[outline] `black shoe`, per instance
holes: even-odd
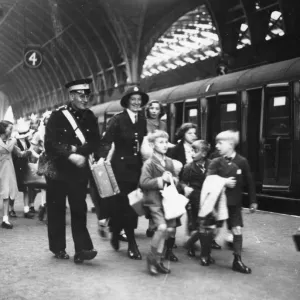
[[[155,232],[155,231],[148,228],[146,231],[146,236],[150,238],[153,237],[153,236]]]
[[[9,216],[13,218],[17,218],[17,215],[15,211],[13,210],[12,209],[9,213]]]
[[[12,229],[13,227],[14,226],[10,223],[7,223],[3,221],[1,225],[2,228],[7,229]]]
[[[25,213],[24,211],[24,218],[31,219],[35,218],[34,217],[34,215],[30,212]]]
[[[209,266],[210,264],[209,259],[210,258],[206,257],[201,256],[200,259],[200,264],[203,266]]]
[[[63,251],[56,252],[54,257],[58,259],[69,259],[69,255],[65,252],[67,251],[61,250]]]
[[[43,222],[44,218],[46,211],[46,206],[42,206],[42,205],[39,207],[38,218],[41,222],[42,220]]]
[[[111,245],[115,251],[118,251],[119,249],[119,235],[113,233],[110,241]]]
[[[125,233],[121,233],[120,235],[119,233],[119,241],[128,242],[128,241],[127,237]]]
[[[96,257],[97,253],[98,252],[94,249],[90,250],[83,250],[79,252],[75,253],[74,258],[74,263],[81,264],[79,263],[83,263],[84,260],[91,260]]]
[[[215,259],[211,257],[211,256],[210,254],[208,258],[209,264],[215,264]]]
[[[187,255],[190,257],[195,257],[196,256],[195,251],[195,249],[193,248],[189,248],[191,249],[188,249]]]
[[[158,275],[157,264],[156,260],[155,259],[155,258],[152,253],[149,253],[147,256],[147,267],[148,271],[150,274],[151,275]]]
[[[35,208],[34,207],[30,207],[29,211],[33,214],[37,213],[36,212]]]
[[[235,255],[234,262],[233,260],[232,270],[238,272],[245,274],[251,274],[252,271],[251,268],[250,268],[245,265],[244,264],[241,260],[241,259],[240,255]]]
[[[166,259],[173,262],[178,262],[178,259],[173,252],[172,249],[167,249],[165,256],[165,260]]]
[[[156,267],[158,272],[163,274],[167,274],[171,273],[171,270],[164,266],[163,262],[159,262],[161,263],[158,263]]]
[[[219,250],[222,248],[215,240],[213,240],[211,246],[212,249]]]
[[[102,224],[99,224],[98,227],[98,231],[99,235],[103,238],[107,238],[108,237],[108,233],[107,226]]]
[[[129,246],[127,253],[129,258],[132,259],[138,260],[142,260],[142,257],[138,249],[137,245],[133,245]]]

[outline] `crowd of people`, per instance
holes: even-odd
[[[11,229],[13,226],[9,218],[15,217],[14,203],[18,190],[24,193],[24,218],[32,218],[34,211],[34,199],[37,193],[45,191],[26,185],[26,178],[28,162],[38,163],[46,182],[46,196],[42,197],[39,216],[41,220],[47,207],[49,249],[57,259],[69,259],[69,255],[66,251],[65,218],[67,197],[70,207],[72,232],[75,248],[74,263],[81,263],[85,260],[92,260],[97,254],[87,228],[87,213],[86,196],[89,188],[99,223],[100,234],[107,225],[111,233],[110,246],[118,252],[121,238],[129,243],[127,253],[130,259],[141,260],[142,256],[136,243],[135,230],[138,225],[138,215],[130,205],[128,195],[139,187],[143,193],[143,205],[149,224],[146,235],[151,238],[151,247],[146,259],[148,272],[152,275],[171,273],[164,264],[164,260],[177,262],[178,258],[175,253],[176,245],[176,228],[182,225],[179,217],[167,220],[163,202],[163,189],[170,185],[175,185],[178,193],[186,197],[187,226],[189,238],[186,244],[187,255],[195,257],[195,242],[200,240],[201,247],[200,264],[206,267],[215,262],[211,255],[211,249],[222,249],[215,239],[225,220],[233,236],[232,244],[234,255],[232,270],[242,273],[249,274],[252,270],[241,261],[243,219],[242,218],[242,192],[247,184],[252,211],[256,209],[255,189],[247,159],[236,153],[235,148],[239,141],[238,133],[230,130],[219,133],[215,139],[217,157],[210,160],[211,147],[207,141],[198,139],[196,125],[191,123],[183,123],[177,131],[177,141],[175,145],[170,143],[166,123],[162,118],[165,114],[163,106],[157,101],[150,99],[139,87],[131,87],[122,98],[120,103],[124,110],[111,118],[106,127],[106,131],[100,135],[96,117],[88,108],[91,92],[90,87],[91,79],[75,80],[67,84],[69,99],[68,104],[44,116],[40,127],[35,130],[19,127],[16,138],[12,137],[13,124],[7,121],[0,121],[0,193],[3,200],[3,217],[2,228]],[[110,162],[120,193],[106,199],[101,199],[90,171],[90,159],[92,154],[94,163]]]

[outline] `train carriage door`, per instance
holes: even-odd
[[[218,96],[218,100],[220,107],[220,131],[231,130],[235,130],[240,131],[240,109],[238,101],[237,93],[235,92],[225,92],[223,93],[219,93]]]
[[[288,83],[284,83],[280,84],[273,84],[266,86],[264,96],[261,125],[263,126],[261,134],[263,150],[263,166],[264,170],[263,181],[263,190],[272,190],[276,189],[281,190],[288,190],[290,185],[291,178],[292,146],[292,125],[291,127],[292,109],[290,95],[290,88]]]

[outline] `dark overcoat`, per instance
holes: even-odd
[[[27,188],[24,184],[24,177],[28,169],[28,166],[29,158],[16,155],[17,154],[13,152],[12,156],[15,170],[18,188],[19,192],[24,192],[28,189]],[[22,151],[28,150],[29,149],[31,145],[28,139],[26,138],[25,137],[26,150],[23,146],[23,145],[18,138],[16,146]]]

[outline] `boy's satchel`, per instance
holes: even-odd
[[[297,251],[300,251],[300,227],[295,234],[294,233],[293,238],[296,248]]]
[[[105,198],[113,196],[119,194],[120,192],[119,188],[112,169],[110,162],[108,162],[104,161],[96,164],[90,164],[92,174],[98,190],[99,194],[101,198]]]
[[[45,188],[46,186],[46,181],[44,176],[41,176],[37,174],[38,166],[36,163],[28,163],[24,176],[24,182],[23,180],[24,185],[40,188]]]
[[[162,192],[161,193],[163,197],[163,198],[162,202],[166,221],[167,220],[174,219],[181,216],[186,212],[185,208],[189,201],[186,197],[178,193],[177,189],[175,185],[172,176],[170,179],[170,184],[169,186],[165,186]]]
[[[139,188],[137,188],[137,189],[128,194],[129,201],[130,205],[135,211],[137,214],[137,215],[141,216],[145,215],[144,202],[144,196],[142,190]]]

